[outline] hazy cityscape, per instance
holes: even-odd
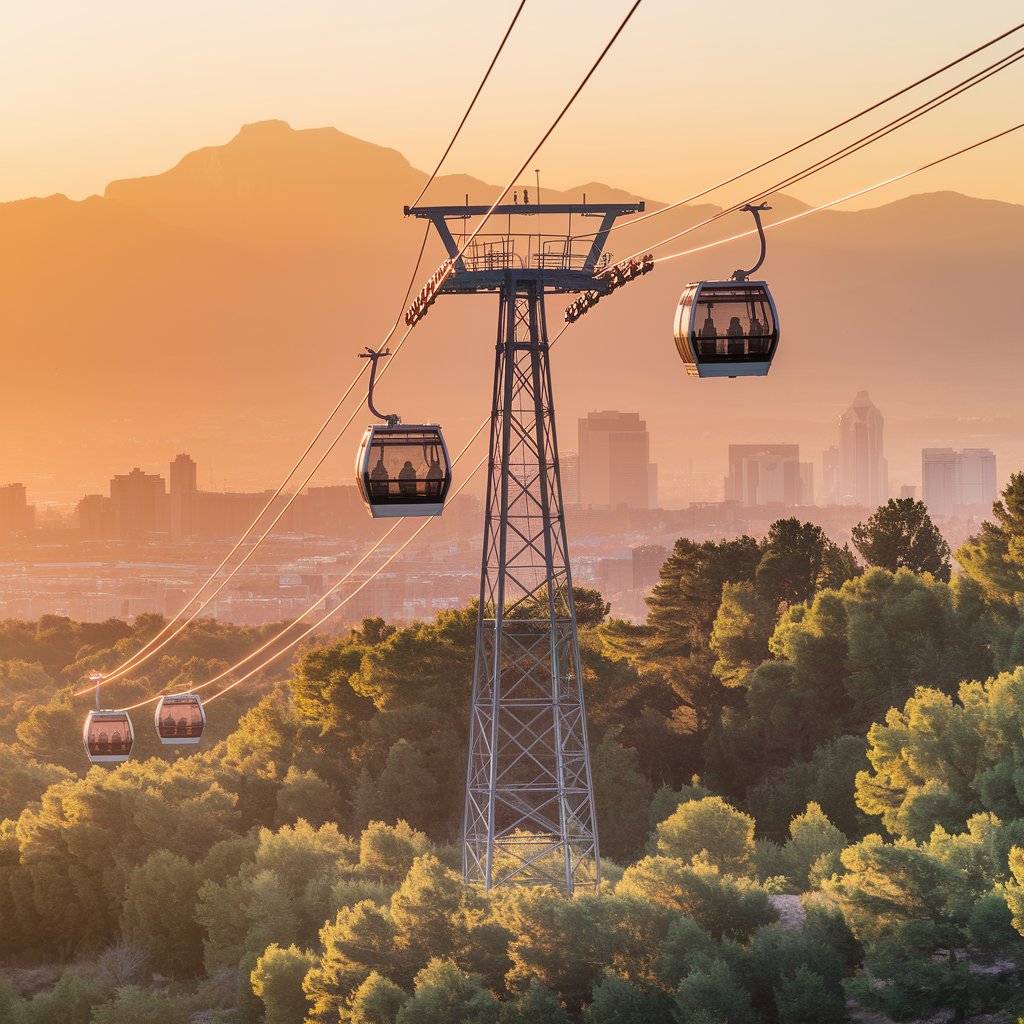
[[[249,493],[200,490],[197,463],[186,453],[178,453],[164,476],[135,469],[112,476],[107,494],[84,494],[75,506],[38,515],[23,484],[0,485],[0,546],[5,582],[0,601],[1,617],[30,618],[53,613],[88,622],[152,612],[174,616],[244,531],[260,516],[256,538],[281,516],[259,553],[209,605],[206,614],[231,622],[257,624],[345,604],[335,617],[342,627],[374,614],[400,623],[429,618],[444,608],[459,608],[478,594],[482,504],[480,496],[458,496],[431,527],[432,543],[415,546],[388,570],[370,579],[406,534],[380,546],[376,559],[356,567],[365,549],[384,532],[365,512],[356,485],[308,487],[291,502],[269,490]],[[954,550],[990,511],[998,490],[996,454],[988,449],[922,448],[920,482],[890,480],[885,453],[885,418],[864,390],[837,417],[836,442],[817,457],[796,443],[729,443],[720,500],[664,509],[658,499],[658,466],[651,461],[652,440],[641,412],[599,411],[578,420],[574,449],[561,452],[561,479],[577,583],[601,590],[617,616],[641,621],[661,564],[680,534],[699,540],[764,535],[772,521],[795,514],[822,527],[839,544],[849,542],[852,527],[890,497],[920,498]],[[351,572],[348,580],[324,603],[316,600]]]

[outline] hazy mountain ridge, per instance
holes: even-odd
[[[6,367],[0,435],[0,482],[19,479],[38,489],[46,472],[58,475],[53,492],[96,487],[129,462],[160,467],[177,449],[231,463],[239,485],[275,481],[356,369],[355,352],[384,335],[396,316],[422,236],[422,226],[401,216],[427,178],[399,153],[328,128],[294,131],[281,121],[247,125],[228,144],[195,150],[163,174],[111,182],[103,195],[77,202],[58,196],[0,204],[0,230],[8,242],[1,257],[0,308]],[[832,210],[771,232],[764,273],[779,298],[784,337],[772,376],[763,381],[693,382],[683,376],[670,335],[671,314],[684,280],[725,275],[756,257],[756,240],[746,239],[691,258],[663,263],[647,278],[600,306],[566,337],[555,360],[563,448],[575,448],[575,416],[597,407],[639,409],[651,426],[655,457],[669,469],[689,458],[713,474],[730,440],[800,440],[814,460],[843,405],[864,386],[890,419],[989,417],[1002,405],[1013,410],[1024,360],[1019,320],[1010,301],[1024,268],[1024,207],[945,192],[920,195],[857,213]],[[487,411],[494,316],[493,298],[438,302],[387,379],[390,403],[450,425],[456,446]],[[619,259],[718,210],[710,204],[683,208],[613,234],[608,247]],[[423,203],[491,201],[500,188],[455,173],[438,176]],[[734,216],[654,251],[656,258],[748,229],[749,221]],[[560,192],[542,185],[542,199],[632,200],[632,193],[593,182]],[[767,222],[806,208],[799,201],[779,195]],[[932,428],[890,461],[912,463],[913,444],[943,442]],[[442,254],[431,242],[418,277],[425,280]],[[624,372],[609,372],[623,357],[623,338],[637,354]],[[547,304],[552,334],[560,322],[562,302]],[[326,474],[347,477],[348,454]]]

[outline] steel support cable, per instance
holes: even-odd
[[[638,217],[612,225],[608,233],[639,224],[690,203],[739,180],[806,147],[883,106],[1024,28],[1023,22],[888,96],[792,147],[690,196]],[[583,238],[594,237],[598,232],[588,232],[574,237]]]
[[[765,231],[777,228],[831,208],[844,202],[857,198],[931,168],[1004,137],[1024,128],[1024,121],[1009,128],[922,165],[900,173],[869,186],[783,219],[763,226]],[[686,250],[670,254],[659,258],[659,263],[680,258],[710,249],[757,234],[756,228]]]
[[[465,250],[477,236],[484,226],[495,208],[499,205],[501,201],[506,195],[525,168],[526,168],[536,155],[553,132],[564,116],[568,111],[580,93],[599,66],[616,41],[619,36],[641,3],[641,0],[635,0],[631,7],[611,38],[605,46],[587,73],[572,94],[554,121],[544,134],[539,142],[528,156],[523,162],[521,166],[515,173],[498,198],[484,216],[480,223],[471,235],[466,240],[462,248],[460,249],[459,253],[460,257]],[[124,675],[127,672],[137,667],[150,657],[156,650],[150,650],[144,657],[136,659],[132,665],[128,667],[122,666],[117,670],[104,678],[98,685],[102,685],[107,682]],[[386,344],[397,328],[402,318],[402,313],[400,313],[393,326],[384,340],[382,344]],[[403,336],[396,349],[394,355],[397,355],[402,346],[415,326],[413,323],[408,329]],[[323,461],[327,455],[340,438],[340,433],[328,450],[317,464],[314,470],[315,471]],[[444,282],[451,272],[451,265],[449,264],[448,268],[441,278],[439,284]],[[78,695],[95,690],[97,686],[90,686],[79,691]],[[410,283],[409,289],[407,290],[405,302],[403,302],[403,308],[408,299],[408,297],[412,290],[413,279]],[[248,534],[252,531],[252,526],[248,532],[243,536],[233,550],[237,550],[237,549]],[[349,392],[358,380],[365,368],[366,367],[361,367],[360,372],[349,389]],[[382,375],[390,364],[390,360],[380,372],[379,371],[378,377]],[[293,495],[289,502],[293,501],[301,489],[301,486]],[[259,545],[258,543],[250,550],[249,555],[253,553]],[[425,234],[423,246],[421,246],[421,257],[426,241],[426,234]],[[354,413],[346,425],[346,429],[354,417]],[[278,518],[287,510],[287,506],[283,509]],[[201,592],[210,581],[208,581],[200,591]],[[244,561],[235,569],[241,568],[241,564],[245,564]],[[192,616],[193,620],[198,613],[198,611]],[[283,490],[284,484],[282,486],[278,493]],[[321,435],[326,426],[326,422],[325,427],[321,429]],[[221,568],[226,563],[227,559],[226,557],[225,563],[222,563]],[[149,647],[152,645],[154,641],[150,641]],[[413,280],[415,277],[416,270],[414,271]],[[259,543],[265,538],[266,534],[265,534]],[[487,74],[491,73],[489,67]],[[227,581],[225,581],[221,588],[225,585]],[[503,39],[502,46],[505,44]],[[429,224],[427,230],[429,233]],[[332,419],[334,414],[333,412],[332,412]],[[173,620],[169,625],[173,624]],[[516,16],[518,18],[518,11]],[[271,502],[274,500],[272,497]],[[330,420],[327,421],[329,424]],[[219,572],[219,567],[217,571]]]
[[[322,625],[342,607],[378,577],[398,556],[402,554],[437,517],[430,517],[423,522],[371,575],[337,605],[328,611],[302,634],[248,673],[204,701],[206,705],[243,683],[271,664],[279,657],[293,648]],[[482,457],[451,496],[456,497],[489,459],[490,452]],[[489,414],[479,426],[473,436],[460,453],[456,461],[461,458],[489,424],[491,418]],[[549,349],[554,347],[558,340],[570,325],[565,324],[549,344]],[[223,678],[223,674],[210,681],[211,683]],[[143,703],[151,703],[158,698],[153,698]],[[247,661],[260,652],[254,652]],[[131,710],[141,704],[122,710]],[[318,600],[318,604],[329,594]],[[299,624],[297,619],[291,626]],[[404,518],[398,522],[404,522]]]
[[[299,624],[321,604],[339,590],[365,562],[405,521],[407,517],[401,517],[333,587],[321,596],[294,620],[261,646],[216,676],[187,691],[192,693],[203,689],[223,679],[282,639],[292,629]],[[452,462],[454,468],[491,421],[488,415],[481,423],[470,439]],[[159,694],[118,710],[131,711],[158,701],[163,694]],[[430,517],[395,553],[396,555],[405,549],[420,532],[437,517]],[[279,651],[268,661],[264,662],[261,668],[289,650],[309,634],[306,633]],[[374,580],[393,559],[393,557],[373,572],[360,586],[360,590]],[[471,472],[450,497],[455,497],[479,470],[485,458]],[[548,345],[551,349],[570,325],[565,324]],[[350,600],[358,590],[347,597],[337,606],[331,610],[331,614]],[[326,617],[319,622],[326,621]]]
[[[299,625],[325,601],[336,593],[409,517],[400,517],[366,552],[328,591],[321,595],[291,622],[262,645],[211,679],[190,689],[190,693],[199,691],[225,678],[285,637],[290,630]],[[478,438],[488,423],[489,417],[479,427],[452,462],[453,469]],[[161,693],[132,705],[117,710],[130,711],[157,701],[163,694]],[[366,580],[366,584],[372,581],[381,570],[379,569]],[[455,497],[464,486],[465,482],[450,496]],[[285,647],[280,653],[290,648]],[[348,598],[342,604],[346,603]]]
[[[780,180],[773,185],[719,211],[707,218],[659,241],[649,244],[621,262],[627,262],[709,225],[740,210],[744,205],[759,201],[785,188],[804,180],[922,117],[961,95],[1024,58],[1024,46],[938,94],[919,106],[824,158]]]
[[[182,621],[187,608],[202,595],[251,534],[293,477],[342,407],[366,369],[362,364],[359,370],[314,437],[271,498],[267,502],[218,566],[181,610],[162,628],[160,632],[100,681],[99,686],[116,680],[133,671],[165,647],[199,616],[248,562],[291,506],[313,475],[337,445],[358,411],[353,413],[301,484],[295,489],[270,525],[211,594],[206,597],[199,606]],[[424,233],[416,263],[412,273],[397,318],[381,344],[386,345],[401,322],[403,312],[416,280],[429,234],[429,224]],[[95,684],[77,691],[76,696],[95,691]],[[408,331],[393,354],[397,354],[408,335]]]
[[[924,164],[818,206],[765,226],[765,230],[771,230],[823,211],[924,171],[1004,137],[1024,127],[1024,121],[1016,125]],[[301,636],[246,675],[210,698],[212,700],[245,681],[296,645],[329,618],[340,607],[371,582],[407,548],[433,520],[428,518],[379,568],[339,605],[332,609]],[[679,258],[756,234],[754,229],[688,250],[662,257],[662,261]],[[466,478],[454,494],[459,493],[486,461],[485,456]],[[571,325],[566,323],[549,344],[551,348]],[[470,444],[474,441],[489,422],[490,416],[481,423]]]
[[[525,5],[526,0],[521,1],[496,51],[451,140],[431,174],[414,201],[409,205],[416,206],[433,182],[445,160],[448,156],[477,101]]]
[[[523,172],[530,164],[564,117],[611,49],[643,0],[635,0],[627,13],[612,36],[543,136],[482,217],[481,221],[467,237],[454,257],[447,260],[443,271],[436,284],[437,291],[453,273],[455,261],[459,259],[478,236],[497,207],[507,195]]]
[[[513,177],[505,187],[501,194],[484,216],[481,222],[465,242],[458,255],[461,256],[465,250],[477,236],[497,206],[506,195],[520,175],[533,159],[553,132],[587,83],[612,47],[640,4],[642,0],[635,0],[631,7],[611,38],[605,46],[594,63],[581,82],[577,87],[552,124],[543,135],[540,141],[531,153],[524,161]],[[98,685],[102,686],[107,682],[124,675],[128,671],[138,666],[145,660],[155,652],[151,650],[142,658],[138,658],[139,651],[129,661],[135,662],[129,666],[127,662],[125,663],[109,675],[104,678]],[[244,540],[252,531],[264,513],[266,509],[264,509],[251,526],[235,546],[208,581],[200,590],[199,593],[208,585],[224,565],[231,556],[241,545]],[[402,319],[402,313],[400,312],[398,317],[382,343],[385,345],[394,333]],[[396,349],[395,356],[408,337],[415,324],[413,324],[408,329]],[[346,394],[347,395],[355,385],[365,369],[363,365]],[[440,279],[439,286],[447,279],[451,272],[451,267],[450,265]],[[414,271],[413,279],[406,294],[406,298],[403,304],[403,308],[408,301],[408,297],[411,293],[416,271]],[[327,425],[334,416],[336,411],[334,410],[316,437],[321,436]],[[76,693],[76,696],[95,690],[97,686],[89,686]],[[279,495],[295,470],[293,469],[292,473],[282,484],[278,491]],[[149,642],[145,647],[150,647],[165,631],[161,631],[157,638]],[[380,372],[379,376],[383,374],[390,362]],[[518,10],[512,24],[514,24],[519,14]],[[488,68],[487,75],[490,74],[491,67],[493,67],[493,60],[492,65]],[[256,550],[257,545],[251,549],[250,554]],[[172,620],[165,629],[172,625],[175,620]],[[267,508],[275,499],[271,498]],[[315,444],[316,439],[311,443],[310,448]],[[424,247],[426,240],[426,233],[423,241]],[[295,468],[301,463],[302,459],[300,459]],[[499,51],[504,45],[504,38]],[[297,490],[291,500],[298,494]],[[421,257],[423,248],[421,245]],[[195,600],[198,595],[191,600]],[[429,224],[427,230],[429,233]],[[418,272],[418,263],[416,269]],[[341,404],[339,401],[339,409]],[[303,459],[306,457],[304,453]],[[511,32],[511,25],[509,30]],[[506,32],[506,39],[508,34]]]

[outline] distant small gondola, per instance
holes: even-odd
[[[83,739],[89,760],[92,764],[112,764],[123,763],[129,759],[134,743],[134,732],[128,712],[112,710],[93,710],[88,713],[83,730]]]
[[[206,722],[205,712],[199,697],[190,693],[162,696],[157,704],[154,716],[155,725],[161,744],[197,744],[202,737]]]
[[[368,406],[371,412],[385,422],[367,427],[356,455],[355,471],[356,481],[368,511],[374,518],[440,515],[452,480],[450,459],[441,428],[435,424],[403,425],[396,414],[380,414],[373,405],[373,389],[378,358],[389,353],[368,349],[363,358],[371,358],[372,364],[368,395]]]
[[[750,281],[748,277],[759,269],[765,257],[765,240],[759,212],[770,208],[762,204],[742,207],[754,216],[761,243],[761,256],[750,271],[737,270],[729,281],[704,281],[689,283],[684,288],[675,314],[674,335],[677,349],[689,375],[697,377],[767,376],[777,348],[779,337],[779,321],[775,304],[766,281]]]

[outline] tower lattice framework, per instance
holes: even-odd
[[[600,869],[573,594],[564,520],[543,294],[536,280],[517,278],[511,271],[501,288],[494,379],[482,573],[471,718],[464,829],[464,876],[489,888],[502,883],[553,884],[570,893],[580,886],[596,886]]]
[[[457,206],[405,207],[406,215],[431,220],[448,257],[406,312],[411,325],[424,315],[438,295],[499,293],[499,310],[492,406],[483,552],[464,815],[463,874],[467,882],[482,883],[487,890],[502,884],[553,884],[570,895],[579,887],[596,887],[601,878],[574,603],[561,489],[544,302],[545,294],[582,294],[590,304],[616,287],[616,276],[603,273],[603,249],[617,217],[643,211],[644,203],[528,203],[524,189],[524,204],[479,206]],[[490,217],[508,230],[467,235],[469,219]],[[577,224],[596,221],[598,229],[573,235],[573,217]],[[567,230],[548,234],[553,218],[568,217]],[[536,231],[513,232],[512,222],[532,221]],[[462,242],[452,232],[462,222]]]

